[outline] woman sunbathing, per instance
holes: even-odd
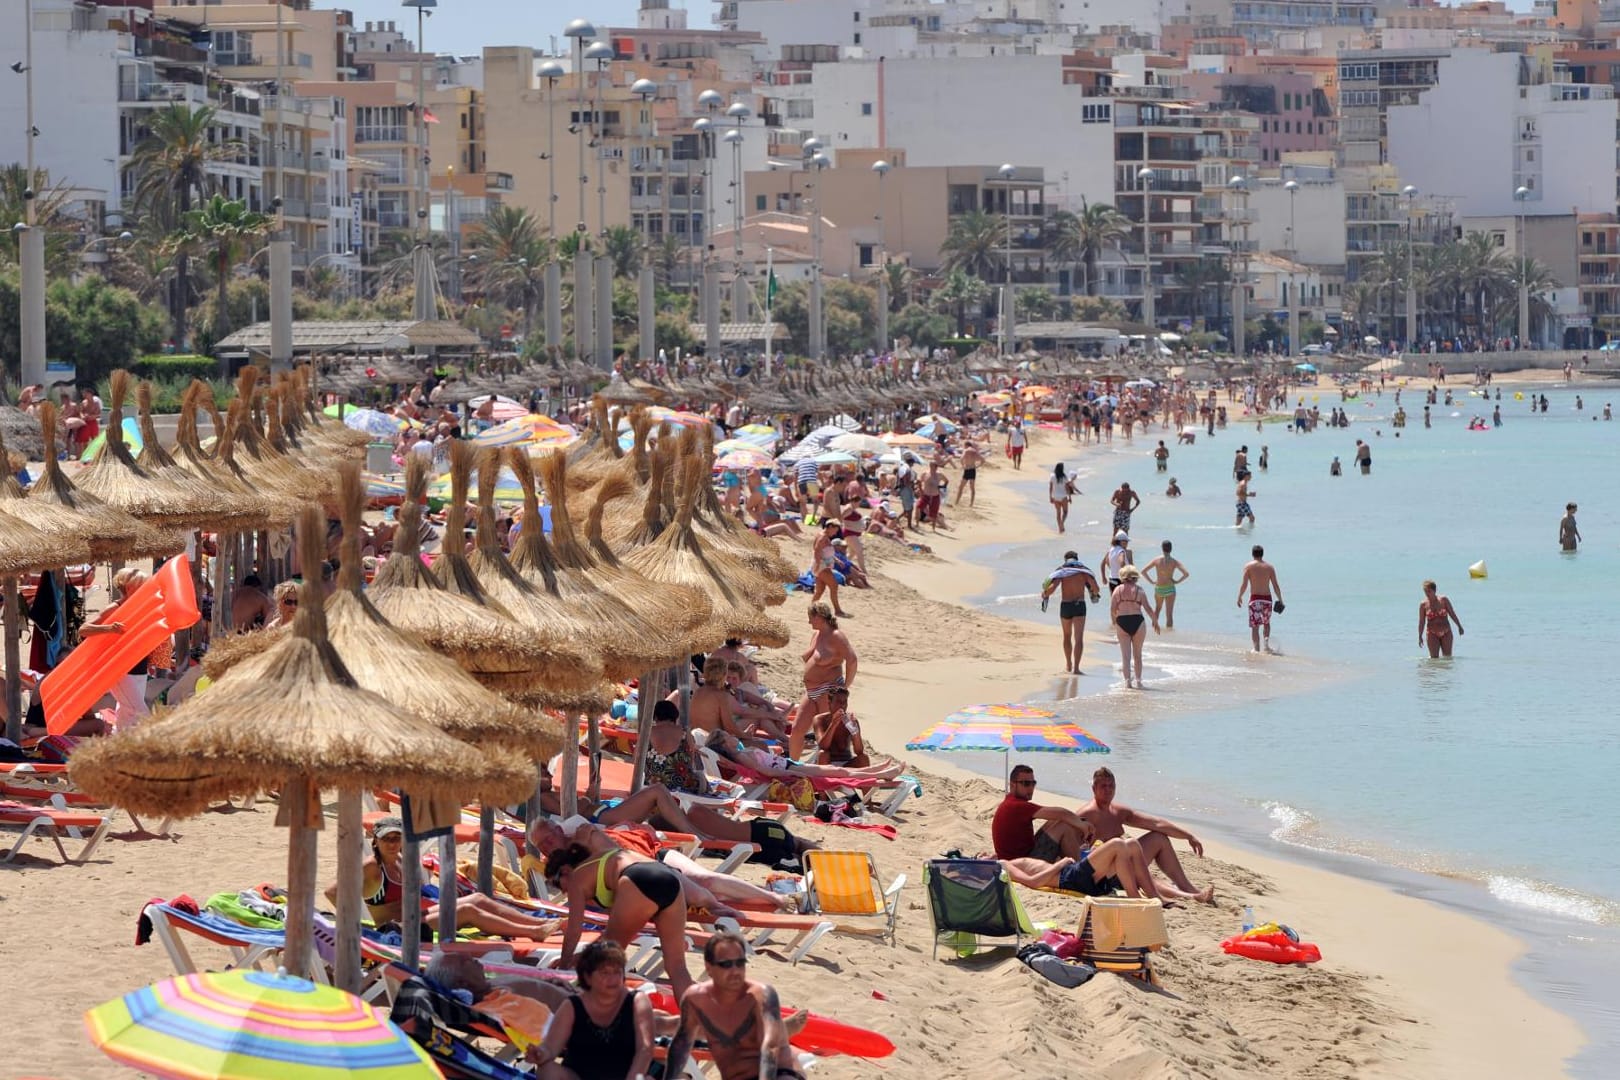
[[[379,928],[400,923],[404,915],[401,856],[405,831],[401,819],[389,817],[379,820],[373,830],[372,857],[364,863],[362,892],[374,923]],[[459,891],[455,910],[458,928],[470,928],[492,935],[543,940],[556,931],[560,921],[532,917],[472,890]],[[428,891],[433,886],[425,886],[420,902],[420,919],[435,924],[439,916],[438,893]],[[335,883],[325,892],[330,903],[336,904],[338,890]]]
[[[717,733],[710,736],[708,744],[718,754],[768,779],[789,779],[799,777],[815,779],[855,779],[894,780],[907,769],[903,763],[891,760],[883,765],[860,768],[843,766],[822,765],[800,762],[769,750],[748,747],[735,738]]]

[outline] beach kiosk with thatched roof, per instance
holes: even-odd
[[[292,348],[294,356],[339,353],[464,353],[480,347],[480,340],[476,334],[457,323],[443,320],[415,321],[387,321],[379,320],[345,321],[308,320],[292,322]],[[265,320],[237,330],[214,344],[216,355],[232,361],[268,362],[270,357],[271,323]]]

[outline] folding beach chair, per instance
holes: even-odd
[[[71,809],[54,797],[51,805],[37,805],[15,801],[0,801],[0,829],[20,831],[17,840],[0,858],[0,862],[12,862],[30,838],[37,835],[50,839],[55,845],[64,863],[82,863],[87,861],[110,829],[111,814],[81,809]],[[63,837],[84,842],[75,855],[70,855],[63,843]]]
[[[1034,929],[1008,877],[997,861],[985,859],[933,859],[924,864],[924,883],[934,935],[934,959],[942,942],[954,946],[959,956],[971,955],[978,946],[980,937],[1013,937],[1015,946],[1022,944],[1023,936],[1034,937]]]
[[[1165,944],[1162,905],[1157,901],[1116,897],[1088,898],[1083,908],[1079,929],[1081,948],[1078,958],[1098,969],[1136,979],[1153,986],[1160,985],[1150,962],[1151,953]],[[1102,932],[1099,924],[1106,921],[1114,926],[1111,932]],[[1099,938],[1115,939],[1103,941],[1110,947],[1099,947]],[[1124,942],[1145,942],[1149,944],[1128,944]]]
[[[804,854],[805,875],[804,884],[813,910],[818,914],[836,916],[856,916],[883,921],[881,926],[866,925],[835,920],[838,929],[849,932],[874,933],[894,944],[895,927],[898,911],[897,897],[906,880],[905,874],[897,875],[887,888],[883,886],[872,856],[867,852],[812,849]]]
[[[194,915],[162,903],[150,903],[143,908],[142,916],[151,922],[153,936],[163,947],[178,975],[195,974],[199,970],[188,949],[183,934],[225,948],[230,954],[230,961],[222,970],[246,968],[274,971],[280,963],[285,944],[284,930],[251,928],[209,912]],[[317,981],[325,982],[325,966],[312,950],[309,967]]]

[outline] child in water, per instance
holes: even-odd
[[[1175,498],[1180,497],[1182,493],[1175,477],[1170,477],[1167,488],[1165,493],[1166,497]]]
[[[1342,467],[1339,457],[1335,456],[1330,465],[1330,476],[1342,476]]]

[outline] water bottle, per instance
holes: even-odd
[[[1243,912],[1242,932],[1247,933],[1252,930],[1255,924],[1254,915],[1252,906],[1245,905]]]

